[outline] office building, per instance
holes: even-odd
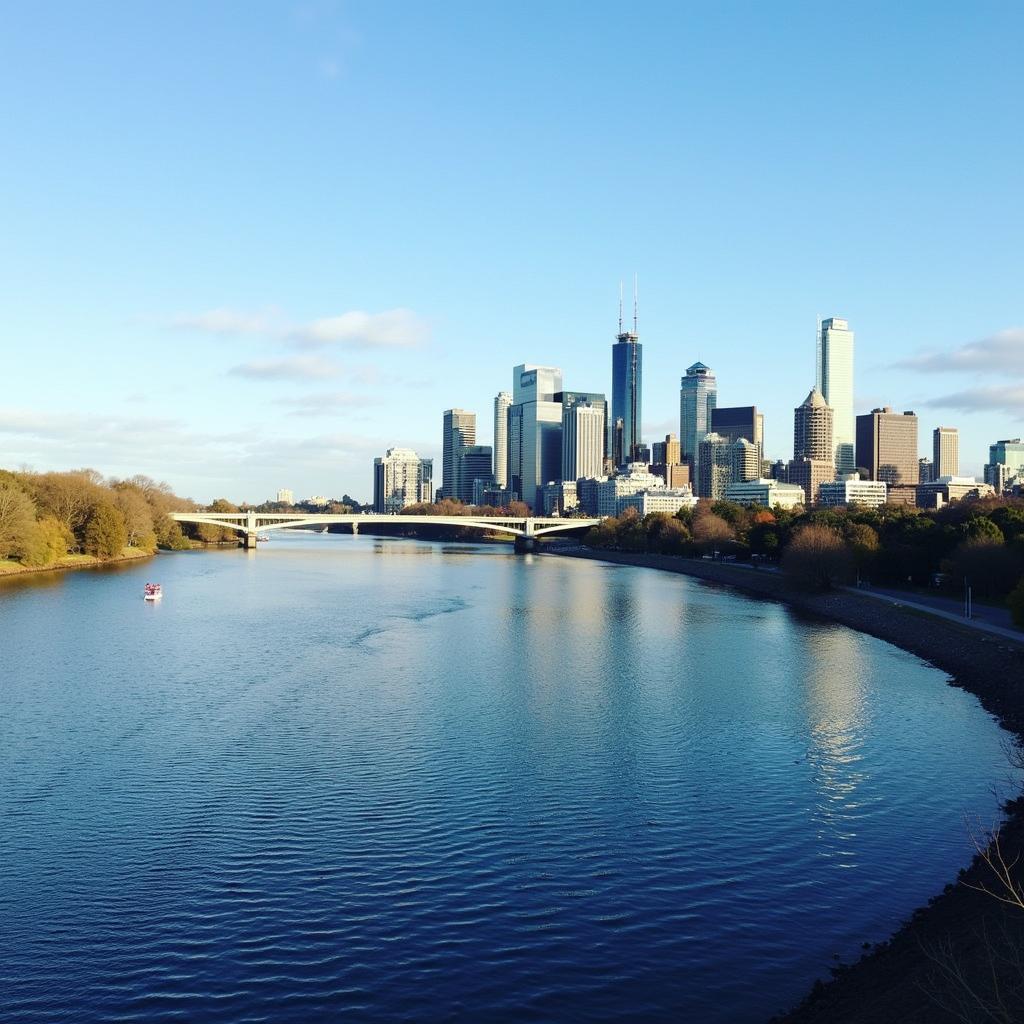
[[[916,503],[919,508],[930,509],[940,508],[947,504],[969,498],[991,497],[995,492],[994,488],[987,483],[979,483],[972,477],[945,476],[926,483],[919,483],[916,489]]]
[[[684,508],[694,508],[699,501],[688,488],[675,489],[661,488],[657,489],[641,491],[622,496],[618,502],[618,514],[620,515],[628,508],[635,508],[641,517],[654,513],[661,513],[673,515]]]
[[[713,371],[703,363],[696,362],[686,370],[686,375],[681,379],[680,396],[680,435],[681,460],[689,464],[695,480],[697,476],[700,443],[712,429],[711,422],[712,413],[717,404],[717,382]]]
[[[512,403],[512,395],[506,391],[500,391],[494,400],[493,466],[493,476],[497,487],[505,487],[508,482],[508,431],[509,409]]]
[[[373,508],[376,513],[396,513],[411,505],[431,500],[433,484],[432,471],[433,464],[432,459],[420,459],[414,450],[400,448],[393,448],[388,450],[383,458],[379,457],[374,460],[374,491]]]
[[[677,489],[685,487],[692,488],[693,484],[692,474],[690,468],[686,463],[680,464],[667,464],[664,468],[664,477],[666,486],[672,489]],[[653,465],[652,472],[655,472]]]
[[[711,425],[708,429],[734,442],[742,437],[756,445],[760,458],[763,453],[763,414],[758,413],[756,406],[742,407],[723,407],[717,406],[711,410]]]
[[[644,491],[654,491],[664,489],[664,482],[662,478],[649,472],[647,465],[636,463],[627,465],[625,471],[607,479],[598,482],[596,486],[596,508],[593,514],[601,516],[617,515],[620,507],[619,502],[621,498]],[[577,492],[582,504],[584,499],[580,480]]]
[[[713,432],[705,435],[698,445],[697,464],[697,493],[699,497],[714,500],[724,498],[726,489],[732,481],[733,453],[731,441]]]
[[[794,458],[804,458],[824,462],[833,463],[835,454],[833,428],[834,412],[826,402],[823,395],[815,387],[808,395],[804,402],[794,410]]]
[[[865,469],[870,479],[884,481],[892,488],[897,485],[916,486],[918,482],[918,419],[912,411],[897,413],[889,406],[856,417],[856,466]]]
[[[933,453],[932,458],[933,472],[932,479],[936,480],[946,477],[955,477],[959,475],[959,437],[957,428],[940,426],[933,429]]]
[[[448,409],[443,415],[442,464],[442,479],[441,492],[444,498],[458,498],[456,491],[456,459],[460,448],[476,445],[476,414],[462,409]]]
[[[731,466],[731,482],[736,483],[756,480],[761,477],[761,461],[759,447],[744,437],[740,437],[732,443],[731,448],[732,457]]]
[[[509,487],[532,509],[542,508],[540,489],[545,483],[560,479],[562,460],[562,404],[553,397],[562,390],[562,373],[558,368],[521,364],[513,369],[512,404],[509,411]]]
[[[642,347],[638,340],[637,321],[636,290],[634,285],[634,307],[633,332],[623,330],[621,295],[620,297],[619,330],[612,352],[612,387],[611,418],[613,432],[618,421],[622,420],[622,431],[620,445],[620,465],[634,460],[635,446],[641,443],[642,417]]]
[[[833,412],[833,440],[835,451],[833,460],[838,473],[849,473],[855,470],[854,365],[854,335],[845,319],[831,317],[822,322],[818,333],[816,386]]]
[[[821,483],[818,494],[818,502],[823,507],[845,507],[853,504],[866,507],[879,507],[887,503],[887,485],[883,482],[862,479],[858,473],[844,474],[840,479]]]
[[[485,505],[498,508],[506,508],[517,499],[508,487],[501,488],[493,485],[488,485],[483,481],[474,481],[474,505]]]
[[[583,477],[595,477],[602,474],[604,466],[604,447],[606,435],[603,409],[596,407],[585,401],[580,401],[562,405],[562,462],[560,479],[570,481]]]
[[[786,509],[791,509],[804,504],[805,494],[802,487],[769,478],[761,478],[732,483],[726,488],[725,499],[744,505],[759,505],[769,508],[780,507]]]
[[[1019,438],[1001,440],[989,446],[989,459],[984,468],[984,481],[994,487],[995,493],[1003,493],[1013,487],[1024,483],[1024,442]]]
[[[935,480],[934,464],[930,458],[923,457],[918,459],[918,477],[919,483],[927,483]]]
[[[562,516],[574,513],[578,507],[577,483],[573,480],[548,482],[541,489],[543,514],[549,516]]]
[[[669,433],[663,442],[654,442],[652,446],[652,462],[664,466],[681,464],[681,450],[680,443],[674,434]]]
[[[466,504],[474,503],[474,486],[477,481],[481,481],[487,487],[494,483],[492,474],[493,460],[492,446],[482,446],[472,445],[460,447],[456,455],[454,489],[452,497]]]
[[[832,460],[813,459],[803,456],[799,456],[790,461],[786,470],[786,481],[791,484],[798,485],[804,489],[804,503],[809,507],[819,502],[819,492],[822,484],[833,481],[836,475]]]
[[[292,489],[282,488],[278,490],[276,499],[278,503],[282,503],[290,505],[294,504],[294,493]]]

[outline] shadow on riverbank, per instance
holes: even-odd
[[[957,880],[917,912],[886,942],[874,946],[855,964],[834,969],[831,981],[817,983],[798,1008],[772,1020],[771,1024],[942,1024],[953,1022],[1004,1024],[1024,1020],[1024,908],[1001,901],[981,888],[1001,893],[992,870],[979,855]],[[950,675],[950,683],[972,693],[1020,743],[1024,743],[1024,642],[995,636],[912,609],[849,592],[807,593],[792,590],[779,573],[680,557],[559,546],[547,549],[550,553],[673,572],[693,577],[712,585],[726,585],[753,596],[782,601],[802,613],[837,622],[885,640],[924,659]],[[1009,867],[1009,880],[1024,894],[1024,797],[1008,803],[1000,837],[1002,855]]]

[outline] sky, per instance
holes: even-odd
[[[44,470],[90,466],[111,477],[145,473],[198,500],[263,501],[285,486],[302,495],[372,497],[372,458],[397,445],[440,460],[442,411],[455,406],[478,412],[478,443],[491,443],[493,398],[521,361],[562,367],[566,388],[609,392],[620,280],[639,279],[645,441],[678,431],[678,379],[698,357],[717,372],[720,405],[757,405],[765,414],[766,456],[791,457],[793,411],[813,385],[816,317],[845,316],[856,334],[856,411],[886,405],[918,412],[922,456],[937,424],[961,429],[961,471],[980,475],[990,442],[1024,433],[1024,67],[1015,42],[1024,36],[1024,5],[1011,2],[806,3],[368,2],[31,3],[6,8],[0,45],[0,466]]]

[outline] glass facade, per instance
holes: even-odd
[[[855,470],[854,360],[854,333],[849,329],[847,320],[833,317],[823,321],[819,333],[817,357],[817,388],[833,411],[833,441],[835,448],[835,465],[837,473],[849,473]]]
[[[618,335],[613,348],[612,371],[612,422],[622,419],[622,461],[628,462],[632,459],[635,447],[642,442],[642,347],[635,333],[627,332]]]
[[[713,371],[703,363],[697,362],[687,369],[686,374],[681,380],[680,399],[680,432],[679,436],[682,460],[690,464],[696,478],[699,461],[699,447],[702,440],[711,430],[711,415],[717,404],[717,382]]]

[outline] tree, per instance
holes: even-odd
[[[40,567],[52,565],[64,557],[75,543],[75,538],[68,528],[52,516],[48,516],[37,522],[22,548],[21,561],[27,566]]]
[[[692,522],[692,532],[694,540],[702,550],[709,551],[730,543],[735,539],[734,529],[720,516],[706,509],[702,509],[695,513]]]
[[[975,594],[992,597],[1006,595],[1015,585],[1024,568],[1020,552],[1015,548],[1007,548],[1002,541],[1002,533],[997,541],[990,537],[965,540],[942,566],[957,584],[966,579]]]
[[[85,549],[87,553],[105,559],[119,556],[127,543],[127,531],[122,515],[112,503],[102,502],[94,508],[85,528]]]
[[[990,518],[979,515],[967,520],[962,527],[962,534],[969,540],[990,540],[1001,545],[1004,541],[1003,532]]]
[[[843,534],[858,570],[863,571],[870,569],[879,549],[879,537],[877,532],[867,524],[854,522],[846,524]]]
[[[781,567],[786,576],[800,588],[812,590],[827,590],[851,579],[853,562],[852,556],[844,541],[835,531],[823,526],[811,524],[800,529],[793,537],[783,553]]]
[[[142,492],[129,485],[119,485],[115,490],[114,503],[124,519],[127,537],[127,546],[153,550],[156,546],[156,537],[151,509]]]
[[[22,488],[12,483],[0,482],[0,558],[6,558],[11,555],[20,555],[23,547],[35,530],[36,509],[32,500]]]

